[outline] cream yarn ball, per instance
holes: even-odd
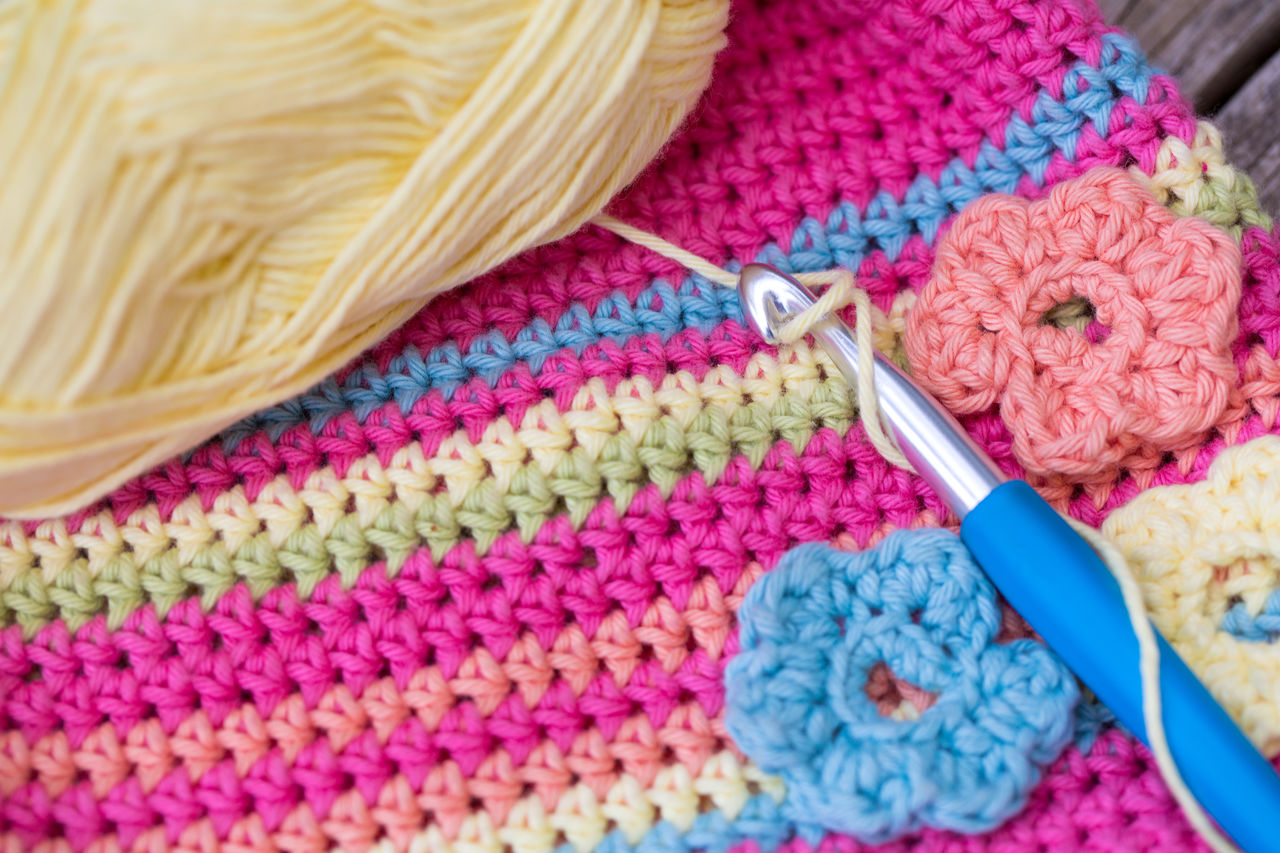
[[[532,245],[570,233],[594,214],[658,152],[706,87],[728,14],[728,0],[11,0],[0,5],[0,260],[0,511],[15,517],[70,511],[262,407],[304,390],[405,320],[433,294],[460,284]]]

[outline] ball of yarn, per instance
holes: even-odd
[[[434,294],[474,277],[518,252],[575,230],[654,157],[707,85],[727,17],[728,0],[488,0],[474,3],[451,0],[21,0],[0,5],[0,147],[6,167],[0,175],[0,341],[0,512],[19,516],[72,510],[255,410],[308,388],[405,320]]]

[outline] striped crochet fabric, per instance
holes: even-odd
[[[71,517],[0,526],[0,851],[424,850],[469,853],[676,851],[835,853],[864,848],[789,800],[788,783],[741,749],[727,730],[725,668],[740,652],[738,611],[758,580],[802,542],[867,550],[896,530],[947,526],[946,509],[919,479],[886,463],[868,443],[848,388],[813,346],[767,347],[743,325],[736,295],[592,226],[437,300],[361,360],[304,396],[265,411]],[[1280,405],[1280,240],[1246,179],[1224,161],[1220,140],[1128,37],[1107,27],[1089,0],[764,0],[738,3],[712,86],[690,124],[610,212],[729,268],[756,258],[793,272],[851,268],[882,313],[881,342],[904,364],[907,321],[959,210],[990,193],[1036,201],[1099,167],[1138,186],[1173,217],[1209,222],[1231,256],[1240,305],[1212,359],[1236,370],[1210,423],[1183,425],[1178,444],[1131,454],[1087,475],[1033,471],[1033,483],[1075,516],[1096,526],[1149,488],[1165,496],[1109,521],[1108,533],[1141,557],[1144,517],[1209,502],[1231,516],[1231,484],[1189,493],[1227,448],[1275,431]],[[1189,849],[1197,846],[1146,751],[1085,698],[1068,737],[1055,717],[1036,742],[1054,747],[998,824],[959,831],[913,820],[884,850]],[[1209,624],[1266,658],[1277,634],[1276,561],[1259,553],[1252,572],[1230,572]],[[866,688],[889,725],[927,718],[938,691],[879,667]],[[964,423],[1008,472],[1023,474],[1012,419],[991,396]],[[1280,695],[1263,690],[1226,702],[1270,753],[1280,747]],[[1280,448],[1251,444],[1240,455],[1256,495],[1280,492]],[[974,599],[991,645],[1031,642],[1017,615]],[[1143,583],[1162,584],[1154,557]]]

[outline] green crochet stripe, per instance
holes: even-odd
[[[403,502],[393,502],[366,528],[351,511],[325,536],[314,522],[302,525],[277,547],[265,531],[232,550],[220,538],[182,559],[176,541],[143,561],[124,545],[94,576],[84,556],[73,561],[55,577],[47,580],[38,565],[0,575],[0,624],[19,624],[28,637],[54,619],[63,619],[72,630],[103,612],[111,629],[118,628],[129,615],[150,602],[162,616],[180,601],[195,597],[208,609],[237,584],[244,582],[256,599],[281,584],[295,583],[301,597],[309,597],[321,581],[336,573],[349,588],[367,567],[383,559],[393,577],[413,551],[426,545],[436,559],[468,538],[483,555],[498,537],[514,529],[528,542],[550,518],[563,514],[578,526],[606,496],[624,511],[639,490],[653,482],[666,498],[679,481],[697,471],[710,483],[718,481],[731,459],[741,455],[756,469],[779,440],[804,449],[818,428],[830,428],[843,435],[857,417],[851,393],[843,379],[827,378],[805,383],[804,392],[782,392],[772,404],[750,401],[733,411],[707,403],[686,429],[670,414],[655,420],[638,442],[624,430],[610,436],[595,459],[581,446],[575,447],[549,476],[531,461],[520,468],[504,492],[492,475],[481,479],[456,507],[447,494],[429,496],[415,511]]]
[[[1230,181],[1216,180],[1206,180],[1201,184],[1199,193],[1194,205],[1188,205],[1185,198],[1173,196],[1166,205],[1174,214],[1181,216],[1194,216],[1205,220],[1230,234],[1237,243],[1241,241],[1244,229],[1258,227],[1269,230],[1273,220],[1261,209],[1255,185],[1249,177],[1240,171],[1232,170]]]

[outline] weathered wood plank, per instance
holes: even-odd
[[[1227,103],[1213,119],[1222,132],[1228,162],[1249,175],[1257,186],[1262,209],[1274,217],[1280,213],[1280,52],[1271,58]]]
[[[1176,61],[1177,67],[1171,69],[1183,86],[1183,91],[1201,112],[1211,112],[1221,107],[1280,46],[1280,3],[1273,0],[1215,0],[1204,5],[1160,49],[1161,61]]]
[[[1160,49],[1178,29],[1194,16],[1201,3],[1196,0],[1167,0],[1163,3],[1158,0],[1098,0],[1098,4],[1107,22],[1124,29],[1135,37],[1149,56]]]
[[[1107,20],[1133,34],[1154,63],[1175,76],[1180,82],[1182,91],[1203,114],[1217,109],[1280,47],[1280,3],[1275,0],[1100,0],[1099,4]]]

